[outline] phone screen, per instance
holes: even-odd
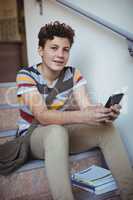
[[[115,94],[109,97],[108,101],[106,102],[105,107],[108,108],[113,105],[118,104],[119,104],[124,94],[122,93],[118,93],[120,94]]]

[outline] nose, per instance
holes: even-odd
[[[57,55],[59,58],[63,58],[64,57],[64,53],[62,49],[60,49],[57,51]]]

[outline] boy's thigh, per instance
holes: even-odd
[[[36,127],[32,133],[30,140],[30,146],[32,158],[33,157],[37,159],[44,159],[45,155],[45,140],[47,139],[48,135],[50,135],[55,128],[56,125],[51,125],[45,126],[39,125],[37,128]]]
[[[112,136],[112,134],[115,130],[113,124],[107,125],[101,125],[97,126],[84,124],[72,124],[70,125],[65,125],[65,128],[67,128],[69,136],[69,138],[70,152],[74,153],[75,152],[79,152],[84,151],[97,146],[97,147],[101,147],[101,140],[105,141],[104,140],[105,136],[106,138],[110,137],[110,133]]]
[[[100,131],[98,127],[91,126],[84,124],[73,124],[71,125],[65,125],[65,127],[68,131],[69,137],[69,141],[70,151],[71,153],[75,153],[87,150],[94,147],[99,146],[99,135]]]

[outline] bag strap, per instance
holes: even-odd
[[[67,67],[63,69],[58,80],[57,81],[54,87],[52,89],[51,87],[47,97],[46,98],[46,104],[49,109],[56,95],[64,91],[65,90],[69,89],[73,87],[73,76],[68,80],[67,80],[64,82],[63,82],[67,68]],[[40,88],[40,83],[39,85],[36,81],[38,90],[40,93],[41,91],[39,90],[43,88]],[[72,74],[74,74],[75,68],[70,67]],[[49,90],[48,86],[45,86],[45,90]]]
[[[70,66],[66,66],[68,67],[64,67],[64,68],[61,72],[60,76],[55,85],[53,88],[48,88],[48,87],[46,84],[45,86],[40,84],[40,82],[39,84],[35,78],[34,79],[34,80],[36,83],[37,88],[40,94],[44,94],[44,91],[48,91],[48,96],[46,98],[46,103],[49,108],[52,103],[56,95],[64,91],[73,87],[73,76],[68,80],[64,81],[66,82],[63,81],[65,76],[66,70],[69,68],[74,76],[75,68],[74,68]],[[21,68],[19,66],[18,73],[20,69],[24,69],[25,70],[29,72],[33,72],[37,74],[39,74],[39,72],[35,69],[33,67],[21,66]]]
[[[54,87],[55,88],[51,88],[53,89],[51,90],[46,98],[46,103],[48,107],[49,108],[53,101],[56,95],[64,91],[65,90],[69,89],[73,87],[73,76],[68,80],[64,82],[63,82],[65,75],[66,70],[64,67],[64,69],[61,73],[59,78]]]
[[[20,136],[20,135],[22,135],[23,132],[27,131],[26,135],[29,134],[27,135],[31,135],[33,131],[38,125],[37,119],[36,121],[34,118],[29,128],[28,127],[28,131],[27,129],[22,132],[21,133],[21,134],[17,131],[19,131],[19,129],[17,129],[15,137],[16,137],[16,138]]]

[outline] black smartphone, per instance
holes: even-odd
[[[115,94],[109,97],[108,101],[106,102],[105,107],[108,108],[113,105],[118,104],[119,104],[124,94],[122,93],[117,93],[119,94]]]

